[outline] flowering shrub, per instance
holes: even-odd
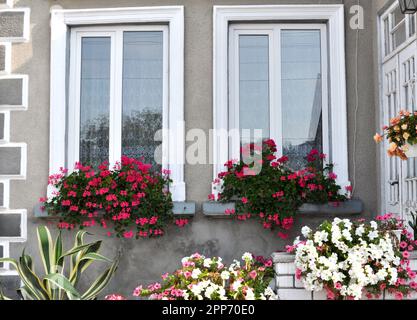
[[[323,164],[326,156],[313,149],[306,157],[308,164],[306,168],[295,172],[286,165],[289,159],[285,156],[277,159],[275,155],[276,145],[273,140],[265,140],[261,151],[253,144],[248,146],[249,150],[242,150],[246,152],[258,153],[261,159],[262,169],[258,175],[251,172],[252,167],[241,161],[229,161],[225,164],[227,171],[221,172],[215,182],[220,190],[218,200],[226,202],[238,199],[235,211],[227,210],[226,214],[234,215],[240,220],[245,220],[252,217],[258,217],[266,230],[278,227],[285,231],[291,229],[294,222],[294,215],[303,203],[316,203],[320,204],[330,202],[336,205],[340,202],[347,200],[347,196],[340,194],[341,187],[336,182],[337,177],[333,170],[333,164]],[[284,239],[288,236],[282,232],[277,234]],[[208,199],[216,200],[215,195],[211,194]]]
[[[67,176],[68,170],[62,168],[60,173],[50,176],[48,183],[56,189],[51,199],[44,198],[40,199],[49,215],[60,215],[59,229],[71,229],[78,225],[82,228],[99,225],[108,230],[108,223],[113,223],[116,236],[127,238],[152,237],[164,235],[164,227],[173,220],[171,195],[168,189],[170,181],[169,172],[165,171],[161,174],[152,171],[151,165],[146,164],[134,159],[122,157],[121,162],[116,164],[111,171],[106,163],[99,166],[97,172],[90,166],[84,166],[80,163],[76,164],[75,171]],[[183,219],[176,224],[182,226],[187,223]],[[108,231],[106,235],[111,236],[112,232]],[[100,211],[104,215],[99,215]]]
[[[182,268],[171,274],[166,273],[162,276],[163,282],[151,284],[146,288],[140,286],[135,289],[133,295],[139,297],[148,297],[154,300],[275,300],[276,297],[269,285],[274,276],[273,264],[271,259],[265,259],[261,257],[254,257],[249,253],[243,254],[243,267],[236,259],[227,269],[219,257],[207,258],[204,256],[197,253],[182,259]]]
[[[306,289],[312,291],[326,290],[328,299],[361,299],[363,294],[370,298],[378,298],[384,290],[394,294],[397,299],[401,299],[417,289],[417,283],[412,280],[417,276],[409,267],[409,252],[399,250],[389,232],[380,229],[377,222],[373,221],[368,224],[361,222],[352,222],[348,219],[342,220],[337,218],[332,222],[324,221],[314,233],[309,227],[302,228],[302,233],[306,240],[301,242],[298,237],[294,242],[294,246],[288,247],[289,252],[296,252],[295,262],[297,279],[301,279]]]
[[[104,299],[106,300],[113,301],[123,300],[127,300],[124,296],[116,294],[112,294],[110,295],[106,295]]]
[[[411,113],[408,111],[401,110],[398,115],[390,120],[389,126],[384,126],[382,136],[378,133],[374,136],[374,140],[378,143],[382,141],[385,135],[390,144],[388,150],[388,154],[390,157],[397,156],[404,160],[408,159],[405,153],[408,151],[408,145],[413,145],[417,143],[417,111]]]

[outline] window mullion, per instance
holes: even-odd
[[[123,31],[118,29],[112,38],[112,58],[111,67],[112,73],[110,89],[110,97],[111,102],[110,107],[110,119],[109,142],[109,161],[111,166],[121,159],[122,141],[122,101],[123,79]]]
[[[274,27],[272,35],[270,39],[270,56],[269,60],[270,78],[270,137],[275,140],[277,147],[277,155],[282,157],[283,149],[282,112],[282,96],[281,69],[282,65],[281,60],[281,27],[278,26]]]

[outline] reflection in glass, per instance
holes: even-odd
[[[314,148],[322,152],[322,92],[321,69],[321,42],[319,30],[283,30],[281,35],[282,77],[282,110],[283,154],[289,156],[291,161],[290,166],[294,169],[299,169],[305,165],[305,155]]]
[[[110,70],[111,48],[111,39],[108,37],[82,37],[81,58],[81,76],[80,99],[80,153],[79,158],[82,163],[96,166],[109,158],[109,112]]]
[[[155,133],[162,128],[163,92],[163,32],[139,31],[141,32],[124,32],[123,77],[122,152],[123,155],[139,159],[142,158],[147,163],[155,164],[154,154],[156,147],[160,145],[160,142],[155,142],[154,137]],[[158,162],[161,163],[161,155],[158,155]]]
[[[262,138],[268,138],[270,133],[269,124],[269,35],[240,35],[239,41],[239,119],[242,138],[241,144],[260,141],[254,141],[254,129],[262,129]],[[245,129],[250,129],[249,136],[245,134]]]

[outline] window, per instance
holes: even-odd
[[[383,55],[386,56],[392,53],[397,51],[403,44],[415,38],[416,32],[416,18],[417,14],[411,15],[405,15],[401,13],[398,3],[394,3],[388,11],[384,13],[381,19],[383,25],[382,29],[383,35]]]
[[[328,132],[327,79],[327,40],[325,24],[256,24],[236,25],[232,24],[230,28],[230,80],[229,125],[230,129],[239,129],[241,133],[238,145],[232,142],[230,146],[230,152],[233,158],[238,158],[241,143],[254,142],[254,130],[262,130],[262,139],[272,137],[277,143],[279,152],[290,157],[290,165],[295,169],[301,169],[305,164],[305,156],[310,150],[315,149],[328,153],[329,136]]]
[[[137,158],[142,158],[146,163],[161,164],[162,154],[158,154],[160,142],[154,140],[155,134],[163,128],[163,122],[167,115],[167,94],[168,59],[167,26],[147,26],[145,27],[110,27],[76,28],[72,29],[71,56],[71,68],[69,113],[68,158],[70,164],[79,161],[96,165],[106,161],[112,164],[119,160],[122,155]]]
[[[51,63],[50,118],[50,159],[49,170],[51,174],[58,172],[60,167],[71,167],[78,160],[95,164],[107,160],[111,163],[117,162],[123,154],[132,157],[143,157],[146,162],[153,162],[155,150],[158,159],[162,159],[162,167],[171,170],[172,185],[170,187],[174,201],[185,201],[184,160],[184,8],[180,6],[160,6],[154,7],[112,8],[71,10],[59,9],[51,9]],[[159,137],[162,141],[154,142],[154,135],[159,129],[163,129]]]
[[[262,129],[262,138],[272,137],[277,143],[279,153],[289,155],[293,159],[292,166],[298,168],[304,165],[303,155],[314,147],[328,154],[329,160],[335,164],[335,171],[338,176],[337,182],[343,187],[350,185],[348,171],[346,85],[344,34],[344,5],[251,5],[249,6],[214,6],[214,72],[213,95],[214,106],[213,161],[213,173],[214,179],[224,168],[224,164],[228,159],[239,158],[241,144],[253,140],[255,136],[249,136],[244,129]],[[235,131],[241,132],[240,138],[236,140]]]

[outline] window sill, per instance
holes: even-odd
[[[173,205],[173,210],[174,216],[179,218],[182,217],[193,217],[195,214],[196,208],[196,204],[193,202],[174,202]],[[57,219],[60,217],[56,216],[49,216],[47,212],[40,209],[41,205],[39,204],[34,207],[33,214],[35,218],[50,219]]]
[[[340,216],[347,217],[355,215],[360,215],[363,211],[363,201],[356,199],[354,200],[350,200],[342,203],[337,207],[330,204],[325,204],[321,205],[317,204],[304,204],[299,210],[298,214],[303,217],[307,217],[334,216]],[[206,216],[216,218],[223,218],[230,217],[224,213],[227,209],[231,210],[235,210],[235,203],[233,202],[228,203],[214,202],[204,202],[203,205],[203,214]]]

